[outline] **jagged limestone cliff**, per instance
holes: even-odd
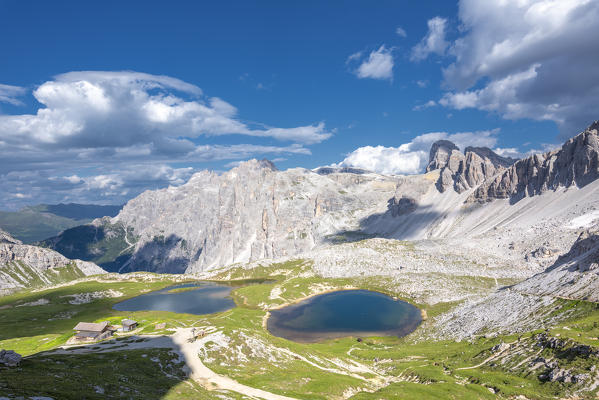
[[[430,152],[430,158],[426,170],[428,172],[435,170],[440,170],[440,174],[437,183],[437,188],[441,193],[452,187],[456,192],[461,193],[477,186],[487,179],[491,178],[512,164],[515,160],[499,156],[490,149],[481,147],[467,147],[462,155],[457,146],[451,142],[446,140],[439,140],[432,145]]]
[[[509,198],[516,201],[524,197],[536,195],[547,191],[574,186],[582,187],[596,180],[599,176],[599,139],[598,135],[599,121],[596,121],[584,131],[566,142],[560,149],[542,154],[537,154],[518,161],[497,177],[482,184],[469,199],[469,201],[489,201],[494,199]]]
[[[452,142],[442,141],[433,144],[427,174],[389,177],[355,169],[321,168],[315,171],[298,168],[279,172],[271,162],[251,160],[223,174],[206,171],[198,172],[183,186],[146,192],[128,202],[119,215],[111,219],[96,220],[93,224],[66,231],[60,236],[43,243],[70,257],[93,260],[113,271],[197,272],[207,269],[265,259],[296,256],[329,244],[375,237],[409,240],[436,239],[453,240],[469,247],[474,243],[492,255],[515,262],[526,257],[526,264],[542,266],[554,258],[532,257],[541,247],[563,249],[575,240],[576,232],[565,227],[563,221],[588,211],[597,195],[596,180],[584,187],[584,196],[573,192],[544,196],[515,204],[507,198],[482,203],[466,201],[531,161],[521,160],[510,166],[513,160],[500,157],[489,149],[468,147],[463,155]],[[564,145],[564,149],[553,163],[557,185],[577,182],[577,187],[593,179],[596,168],[596,124]]]
[[[221,175],[206,170],[196,174],[186,184],[179,187],[147,192],[130,201],[113,221],[131,228],[139,238],[133,257],[127,266],[133,269],[146,268],[151,270],[175,272],[190,272],[233,263],[295,255],[309,250],[326,240],[329,235],[360,229],[359,221],[373,213],[384,211],[395,190],[396,179],[370,173],[330,173],[325,175],[301,168],[278,172],[271,162],[251,160]]]

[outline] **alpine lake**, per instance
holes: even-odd
[[[341,290],[309,297],[299,302],[269,311],[266,327],[272,335],[298,342],[317,342],[329,339],[352,336],[357,337],[382,336],[404,336],[415,330],[422,321],[421,311],[413,305],[381,293],[367,290]],[[121,311],[132,311],[151,310],[202,315],[226,311],[236,306],[230,292],[237,286],[214,282],[203,281],[195,283],[172,286],[158,291],[144,294],[115,304],[114,309]]]

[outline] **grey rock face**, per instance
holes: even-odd
[[[477,155],[483,159],[488,159],[492,164],[496,166],[500,166],[506,168],[512,165],[516,160],[512,158],[500,156],[488,148],[486,147],[477,147],[467,146],[464,152],[465,154],[472,153]]]
[[[465,158],[458,170],[455,179],[455,190],[460,193],[464,191],[477,186],[487,179],[494,176],[501,171],[514,162],[514,160],[499,156],[488,148],[478,148],[468,147],[465,151]]]
[[[6,350],[2,349],[1,351],[0,349],[0,364],[2,364],[10,367],[14,367],[19,365],[21,361],[22,357],[21,355],[11,350]]]
[[[4,233],[4,239],[0,244],[0,290],[17,289],[31,286],[33,282],[45,284],[57,283],[60,278],[61,269],[71,265],[73,269],[70,273],[81,276],[95,275],[106,273],[103,269],[92,263],[79,260],[71,260],[52,250],[32,245],[24,245]]]
[[[559,257],[555,263],[544,271],[514,286],[514,290],[541,295],[550,294],[567,298],[581,299],[595,302],[599,301],[599,229],[597,227],[583,231],[567,253]]]
[[[481,147],[467,147],[463,155],[454,143],[446,140],[442,140],[434,143],[431,149],[429,163],[427,167],[427,172],[440,168],[440,175],[437,184],[437,189],[441,192],[445,192],[448,188],[452,187],[456,192],[461,193],[477,186],[487,179],[494,176],[513,163],[515,160],[499,156],[490,149]]]
[[[295,255],[312,249],[316,244],[326,241],[327,236],[343,231],[360,229],[360,221],[369,215],[386,210],[388,199],[393,196],[396,186],[396,179],[369,173],[335,172],[325,175],[299,168],[286,171],[278,171],[268,162],[251,160],[221,175],[206,171],[195,174],[188,183],[179,187],[147,192],[128,202],[113,222],[132,228],[138,239],[130,265],[131,269],[158,270],[162,272],[196,272],[208,268],[261,259]],[[164,265],[170,266],[166,271]]]
[[[16,239],[11,236],[6,232],[0,229],[0,244],[4,243],[21,244],[22,242]]]
[[[573,261],[577,261],[578,269],[586,271],[586,270],[593,269],[592,264],[599,262],[599,231],[596,226],[595,228],[588,229],[581,232],[576,241],[571,248],[569,252],[559,257],[555,264],[555,266]]]
[[[400,177],[398,180],[394,196],[389,200],[388,211],[392,217],[408,214],[416,210],[419,204],[419,200],[427,193],[431,185],[426,180],[420,179],[417,177]]]
[[[445,140],[441,140],[434,143],[431,148],[429,159],[429,163],[425,171],[429,172],[437,169],[441,169],[439,179],[437,182],[437,187],[440,192],[444,192],[449,188],[453,186],[456,174],[459,171],[464,160],[464,156],[456,145],[449,141]]]
[[[433,144],[430,150],[429,163],[426,168],[426,172],[429,172],[433,170],[444,168],[448,163],[453,151],[458,151],[459,153],[459,148],[455,144],[450,141],[446,140],[440,140],[433,143]]]
[[[441,168],[439,179],[436,184],[438,190],[442,193],[453,186],[455,177],[451,169],[447,167]],[[459,152],[458,154],[462,155]]]
[[[599,177],[599,140],[598,136],[599,122],[598,120],[584,131],[566,142],[560,149],[542,154],[538,154],[518,161],[495,178],[486,182],[478,188],[467,201],[474,202],[481,202],[490,201],[494,199],[509,198],[516,201],[524,197],[528,197],[540,194],[546,191],[574,185],[582,187],[595,180]]]

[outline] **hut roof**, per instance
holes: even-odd
[[[108,321],[104,321],[100,323],[97,323],[80,322],[72,329],[79,331],[97,332],[101,332],[103,331],[108,327],[109,323]]]
[[[125,319],[123,320],[122,321],[122,325],[125,326],[130,326],[134,324],[137,324],[137,321],[129,319]]]

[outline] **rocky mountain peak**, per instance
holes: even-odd
[[[249,160],[222,174],[197,172],[187,184],[176,187],[145,192],[127,203],[111,224],[122,223],[136,239],[132,257],[119,267],[123,271],[140,269],[173,273],[190,272],[242,262],[296,255],[310,250],[316,245],[328,241],[327,237],[338,232],[359,229],[359,221],[373,214],[386,212],[388,201],[395,192],[397,179],[373,174],[335,173],[322,175],[303,168],[278,171],[270,161]]]
[[[274,163],[266,158],[261,160],[251,159],[241,163],[236,167],[231,170],[242,171],[260,169],[264,169],[269,170],[274,172],[278,170]]]
[[[426,169],[427,172],[438,169],[441,170],[437,184],[437,188],[441,193],[451,187],[457,192],[460,193],[477,186],[485,180],[495,175],[507,167],[513,164],[514,160],[510,158],[501,157],[490,149],[485,147],[467,147],[463,155],[460,151],[458,147],[452,142],[445,140],[441,140],[434,143],[431,148],[429,163]]]
[[[459,149],[453,142],[446,140],[438,140],[431,146],[429,158],[429,163],[426,168],[426,172],[430,172],[430,171],[443,168],[449,163],[452,153],[456,150],[459,154]]]
[[[501,174],[480,186],[467,201],[490,201],[494,199],[509,198],[513,201],[539,194],[549,190],[555,190],[559,187],[584,186],[599,178],[599,122],[596,121],[582,132],[565,142],[561,149],[535,155],[519,160]]]
[[[484,159],[489,159],[495,165],[501,166],[506,168],[513,164],[517,160],[512,158],[500,156],[487,147],[477,147],[467,146],[464,152],[466,155],[470,152],[477,154],[480,157]]]

